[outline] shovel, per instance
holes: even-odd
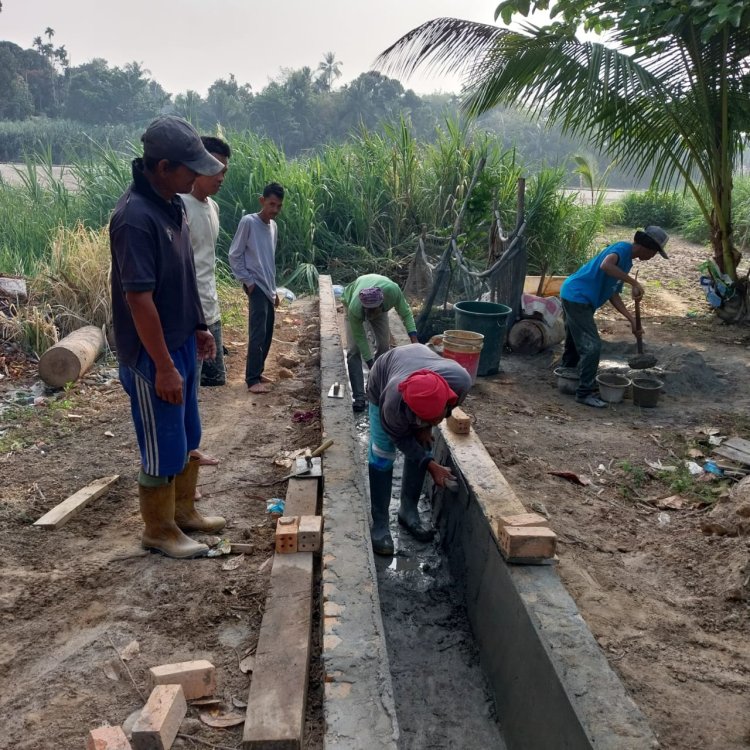
[[[282,481],[292,478],[303,478],[312,476],[313,467],[313,463],[312,459],[323,454],[326,450],[334,444],[334,440],[329,438],[313,451],[304,457],[306,464],[304,468],[284,476],[281,480]]]
[[[630,368],[639,370],[654,367],[658,361],[654,355],[644,354],[643,349],[642,335],[640,332],[641,325],[640,304],[640,297],[634,298],[635,308],[635,312],[636,328],[639,332],[636,336],[637,355],[628,359],[628,364]]]

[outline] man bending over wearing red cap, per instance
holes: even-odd
[[[471,378],[466,370],[454,360],[444,359],[423,344],[414,344],[394,348],[376,360],[370,373],[367,389],[370,430],[368,461],[372,520],[371,536],[374,553],[382,555],[393,555],[394,547],[389,528],[389,506],[391,497],[393,465],[398,449],[405,454],[398,520],[418,541],[428,541],[434,536],[434,529],[422,526],[418,510],[418,504],[426,471],[438,486],[443,486],[445,480],[453,477],[449,469],[437,463],[431,455],[432,427],[444,420],[451,408],[463,400],[471,385]]]

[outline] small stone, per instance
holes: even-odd
[[[284,367],[280,367],[277,374],[280,379],[290,379],[294,378],[294,373],[290,370]]]
[[[277,362],[281,367],[288,368],[294,368],[300,365],[300,361],[292,356],[282,355],[277,358]]]

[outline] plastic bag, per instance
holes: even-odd
[[[285,300],[289,302],[294,302],[296,299],[296,295],[292,291],[285,287],[277,287],[276,292],[280,299]]]

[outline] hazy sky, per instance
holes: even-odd
[[[425,21],[443,15],[490,23],[499,0],[324,0],[280,0],[276,2],[249,0],[5,0],[0,15],[0,40],[9,40],[25,48],[49,26],[55,30],[54,44],[66,46],[73,66],[101,56],[114,66],[137,60],[172,94],[194,89],[203,95],[214,80],[234,73],[240,83],[249,82],[257,92],[283,68],[316,67],[325,53],[332,50],[343,65],[339,86],[370,68],[375,56],[406,32]],[[403,83],[419,92],[459,90],[457,79],[415,76]]]

